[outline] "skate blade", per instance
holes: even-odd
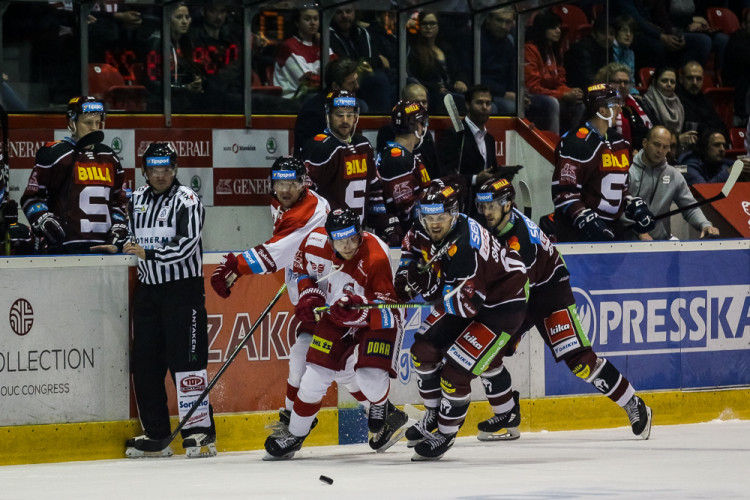
[[[196,446],[186,448],[186,456],[189,458],[206,458],[216,456],[217,454],[215,443],[211,443],[200,447]]]
[[[172,456],[174,454],[170,446],[162,450],[152,452],[139,450],[135,448],[126,448],[126,458],[167,458]]]
[[[411,461],[435,461],[440,459],[445,455],[443,454],[442,454],[436,457],[426,457],[422,456],[415,452],[411,459]]]
[[[483,431],[478,432],[477,439],[481,441],[508,441],[515,440],[520,438],[520,433],[516,427],[509,428],[505,428],[503,433],[503,429],[500,430],[499,433],[494,433]]]
[[[421,410],[408,403],[404,405],[403,410],[407,415],[411,419],[418,421],[422,420],[423,416],[425,412]]]
[[[296,451],[294,451],[281,456],[275,456],[271,455],[267,452],[266,455],[262,457],[262,461],[282,461],[291,459],[294,455],[295,455]]]
[[[641,438],[645,440],[648,440],[650,436],[652,421],[652,411],[650,407],[646,407],[647,409],[647,423],[644,429],[641,434],[637,435]]]
[[[383,446],[376,450],[375,449],[376,453],[382,453],[394,445],[402,439],[408,427],[406,425],[398,429],[393,435]]]

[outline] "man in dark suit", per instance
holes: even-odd
[[[492,177],[502,176],[510,180],[521,167],[512,167],[498,166],[495,151],[495,139],[487,130],[485,125],[489,119],[493,100],[489,87],[482,85],[474,85],[465,92],[467,115],[462,121],[464,130],[460,134],[451,129],[445,130],[438,142],[438,150],[441,161],[441,177],[459,174],[465,183],[464,196],[464,209],[468,209],[470,214],[476,215],[476,209],[473,202],[476,190]]]

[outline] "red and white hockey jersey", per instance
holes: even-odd
[[[371,233],[363,232],[362,243],[353,258],[347,261],[339,258],[336,254],[324,229],[320,228],[310,233],[300,247],[294,261],[294,270],[298,275],[298,293],[309,287],[316,286],[325,292],[327,304],[331,305],[346,295],[362,295],[369,302],[396,302],[396,297],[388,248],[384,242]],[[368,327],[372,330],[386,329],[396,327],[401,330],[402,315],[398,309],[370,309],[367,323],[350,325],[354,327]]]
[[[243,252],[238,257],[238,269],[243,274],[258,274],[273,273],[282,268],[286,268],[286,278],[289,296],[292,303],[296,304],[298,299],[296,283],[296,277],[292,269],[295,255],[305,237],[314,229],[323,227],[330,208],[328,202],[318,194],[306,188],[302,196],[293,206],[286,210],[282,208],[278,201],[274,198],[271,205],[271,213],[274,223],[272,236],[268,241]]]

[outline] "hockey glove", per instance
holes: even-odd
[[[107,240],[107,244],[112,245],[119,245],[117,244],[123,242],[127,239],[129,232],[127,225],[123,223],[117,223],[112,225],[108,233]]]
[[[61,219],[50,212],[45,212],[32,223],[32,228],[35,233],[41,236],[44,236],[50,245],[58,245],[64,241],[66,234],[63,228]]]
[[[403,237],[403,232],[398,217],[389,217],[387,226],[383,232],[383,238],[390,248],[401,248]]]
[[[211,286],[220,297],[226,298],[231,294],[230,290],[238,278],[240,274],[238,270],[238,261],[236,257],[233,253],[226,254],[222,261],[217,267],[213,273],[211,279]]]
[[[655,226],[655,221],[653,213],[649,209],[646,203],[639,197],[631,197],[627,200],[627,204],[625,210],[625,215],[631,220],[635,221],[633,228],[638,233],[643,234],[653,230]]]
[[[295,315],[300,322],[315,322],[316,320],[314,310],[315,308],[325,306],[325,295],[324,291],[316,287],[309,287],[301,291],[298,302],[295,308]]]
[[[362,326],[366,325],[369,314],[369,309],[355,309],[354,307],[367,304],[367,300],[363,297],[358,295],[348,295],[341,298],[335,303],[331,307],[329,311],[332,320],[336,323],[342,326]]]
[[[6,203],[2,207],[2,212],[3,218],[5,222],[8,226],[18,223],[18,205],[16,201],[11,199],[7,199]]]
[[[599,216],[590,209],[587,208],[582,211],[579,216],[574,219],[574,224],[586,241],[613,241],[615,237],[613,232]]]
[[[407,274],[408,275],[408,266],[402,266],[397,271],[394,281],[394,285],[395,291],[399,299],[403,302],[407,302],[413,299],[417,294],[408,284]]]
[[[425,300],[432,300],[442,291],[443,285],[443,281],[433,269],[420,270],[416,262],[412,262],[407,269],[406,279],[409,288],[418,294],[421,294]]]

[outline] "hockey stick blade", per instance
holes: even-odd
[[[95,131],[91,132],[80,139],[76,144],[74,148],[77,153],[81,151],[89,146],[100,143],[104,140],[104,132],[100,130]]]
[[[712,203],[728,196],[736,183],[742,171],[743,165],[742,161],[736,160],[731,167],[731,169],[727,180],[719,193],[715,196],[698,201],[689,205],[672,210],[655,216],[653,220],[660,220],[706,204]]]
[[[523,211],[524,215],[528,218],[532,218],[532,207],[530,190],[528,185],[525,181],[521,180],[519,182],[519,190],[523,198]]]
[[[448,113],[455,131],[458,133],[463,132],[464,126],[462,122],[456,105],[453,96],[449,93],[444,96],[444,104]]]
[[[255,322],[242,340],[236,347],[229,357],[221,367],[210,382],[196,400],[186,414],[180,421],[175,429],[170,436],[161,440],[160,444],[162,449],[170,445],[171,443],[184,427],[222,375],[233,361],[261,323],[286,290],[287,286],[285,282],[271,301]]]

